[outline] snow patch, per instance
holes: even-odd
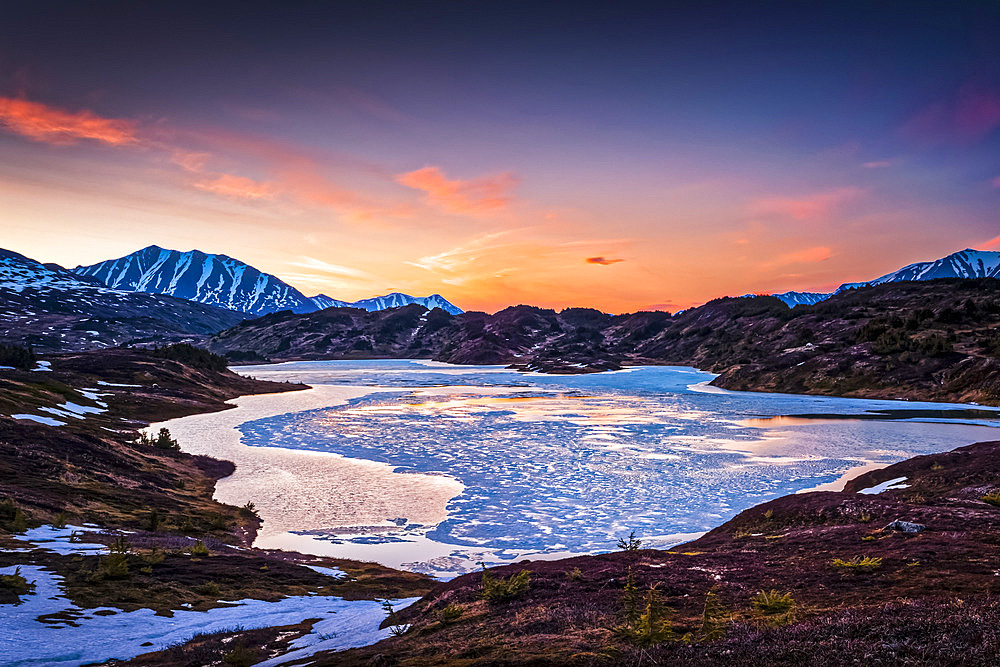
[[[883,482],[875,486],[857,491],[861,494],[872,495],[880,494],[888,490],[908,488],[911,485],[901,483],[906,481],[907,477],[904,476]]]

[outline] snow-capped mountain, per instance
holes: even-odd
[[[0,340],[30,345],[42,351],[68,351],[112,346],[124,343],[172,342],[213,333],[232,326],[246,317],[234,312],[169,296],[140,293],[113,289],[92,278],[77,275],[57,265],[42,263],[12,251],[0,250],[0,318],[5,323],[0,332]]]
[[[359,300],[349,305],[369,311],[375,311],[404,306],[416,303],[428,309],[440,308],[451,314],[461,314],[462,310],[448,301],[438,294],[425,297],[415,297],[397,292],[382,296]]]
[[[342,307],[351,306],[351,303],[335,299],[324,294],[320,294],[309,298],[309,299],[315,307],[315,310],[323,310],[332,307]]]
[[[828,293],[798,292],[792,291],[772,295],[786,304],[790,308],[800,305],[812,305],[828,298],[832,295]]]
[[[975,278],[1000,277],[1000,251],[986,251],[966,249],[937,260],[914,263],[871,281],[856,283],[844,283],[835,292],[889,282],[930,280],[940,278]]]
[[[310,312],[317,309],[311,300],[276,277],[225,255],[208,254],[197,250],[184,252],[162,248],[152,245],[123,257],[73,269],[75,273],[96,278],[109,287],[117,289],[170,295],[253,315],[261,315],[277,311]]]
[[[0,249],[0,289],[21,293],[27,290],[42,292],[68,289],[85,291],[110,292],[106,287],[91,282],[55,265],[46,265],[12,251]]]
[[[306,313],[333,307],[353,307],[374,311],[417,303],[429,309],[439,307],[453,314],[464,312],[437,294],[426,297],[418,297],[397,293],[350,302],[335,299],[324,294],[308,297],[278,278],[225,255],[210,254],[195,250],[185,252],[163,248],[153,245],[123,257],[73,269],[78,276],[95,280],[113,289],[169,295],[257,316],[284,310]]]
[[[994,277],[1000,279],[1000,251],[988,251],[965,249],[937,260],[914,263],[870,281],[863,282],[845,283],[830,293],[788,292],[773,295],[791,308],[800,305],[811,305],[822,301],[837,293],[852,289],[891,282],[910,281],[923,281],[941,278],[957,278],[968,279]]]

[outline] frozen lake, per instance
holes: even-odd
[[[838,489],[847,478],[902,459],[998,437],[1000,410],[967,411],[973,406],[722,391],[705,385],[714,376],[684,367],[645,367],[581,376],[526,375],[498,367],[454,366],[425,361],[381,360],[292,363],[238,368],[238,372],[263,379],[300,381],[315,387],[312,391],[237,399],[237,410],[167,422],[185,450],[236,460],[238,472],[219,484],[219,500],[241,504],[252,499],[266,522],[257,545],[371,560],[445,576],[476,568],[478,563],[614,550],[616,539],[634,530],[648,546],[670,546],[718,525],[740,511],[768,499],[813,488]]]

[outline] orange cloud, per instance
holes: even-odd
[[[831,248],[823,246],[818,246],[780,255],[775,262],[776,265],[798,264],[805,263],[816,263],[828,260],[833,254]]]
[[[200,173],[205,171],[207,161],[212,157],[211,154],[204,152],[188,151],[183,149],[177,149],[172,153],[171,161],[188,171]]]
[[[508,191],[517,184],[518,180],[512,173],[504,173],[496,176],[470,180],[449,180],[438,167],[425,167],[417,170],[397,175],[395,180],[399,183],[426,193],[429,202],[451,213],[470,215],[480,215],[496,212],[504,208],[510,201]]]
[[[751,206],[751,212],[756,215],[776,216],[789,218],[799,221],[808,221],[821,220],[829,217],[832,212],[842,205],[856,199],[863,194],[863,190],[856,187],[845,187],[800,197],[775,197],[759,199],[753,202]]]
[[[11,131],[34,140],[57,145],[75,144],[79,139],[89,139],[114,145],[138,144],[134,122],[128,120],[103,118],[89,111],[69,112],[39,103],[17,98],[0,97],[0,122]]]
[[[609,259],[602,256],[595,256],[586,258],[586,263],[600,265],[604,266],[609,265],[616,263],[626,261],[623,259]]]
[[[268,199],[274,196],[274,192],[272,186],[266,183],[261,183],[249,178],[228,174],[221,174],[213,178],[193,182],[194,188],[228,197],[254,200],[259,199]]]

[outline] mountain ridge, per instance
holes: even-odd
[[[799,305],[812,305],[844,291],[888,282],[921,281],[943,278],[962,278],[966,279],[1000,277],[1000,251],[989,251],[967,248],[938,259],[913,263],[872,280],[841,284],[835,291],[828,293],[802,292],[791,291],[772,295],[791,307]]]
[[[45,264],[12,251],[0,250],[0,315],[4,315],[6,327],[0,333],[0,340],[35,347],[41,351],[67,351],[107,347],[136,342],[154,342],[193,341],[232,326],[247,316],[236,312],[171,296],[118,290],[110,288],[92,278],[80,276],[57,265]]]
[[[519,304],[493,314],[470,312],[456,315],[415,305],[370,313],[353,308],[332,308],[309,314],[278,313],[240,323],[209,338],[208,348],[235,361],[277,361],[368,358],[427,358],[455,364],[507,365],[528,371],[581,373],[615,369],[631,365],[688,365],[720,374],[713,384],[735,390],[826,394],[860,397],[1000,403],[1000,279],[984,278],[892,282],[847,290],[819,303],[791,308],[774,296],[724,297],[675,315],[657,310],[612,316],[594,309],[576,308],[558,311]]]
[[[464,311],[437,294],[425,297],[416,297],[398,292],[351,302],[336,299],[324,294],[308,297],[273,274],[265,273],[242,261],[223,254],[206,253],[200,250],[180,251],[151,245],[127,255],[89,265],[80,265],[71,270],[76,275],[94,279],[113,289],[169,295],[256,316],[287,310],[297,313],[306,313],[330,307],[356,307],[371,311],[417,303],[430,309],[440,307],[454,314]]]
[[[152,245],[119,258],[74,268],[73,273],[94,277],[110,287],[129,291],[165,294],[254,315],[261,315],[279,310],[291,310],[295,312],[307,312],[315,307],[304,294],[274,276],[226,255],[205,253],[199,250],[179,251]]]

